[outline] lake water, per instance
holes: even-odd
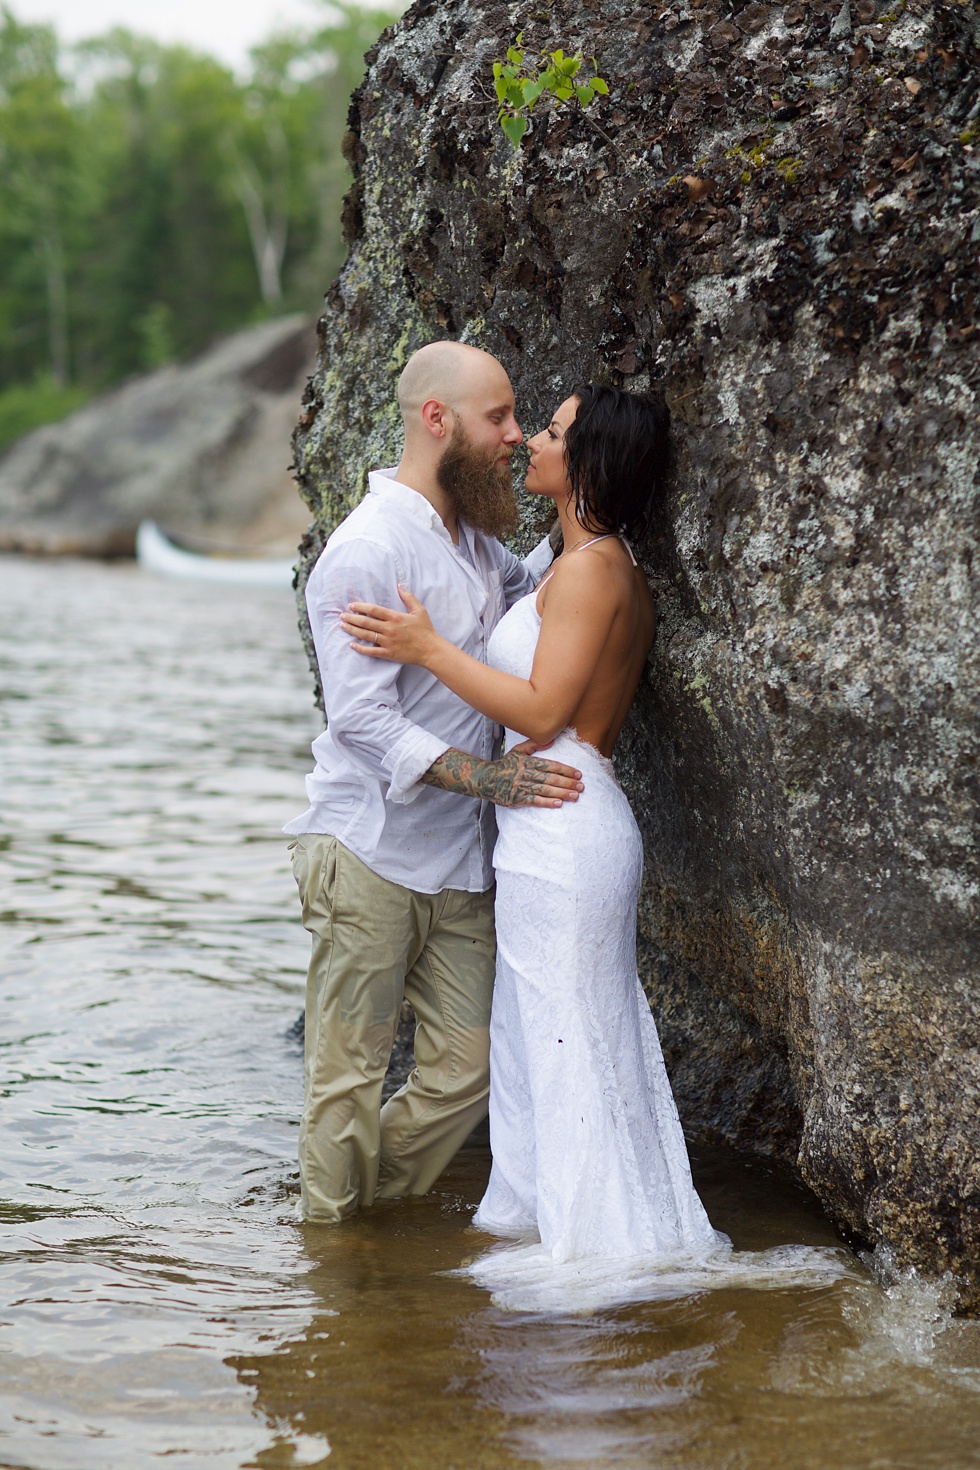
[[[498,1302],[454,1268],[487,1248],[467,1223],[488,1172],[486,1148],[470,1146],[426,1200],[384,1203],[337,1230],[297,1222],[295,1148],[303,1059],[288,1032],[300,1009],[307,949],[279,826],[303,807],[302,781],[316,724],[290,595],[157,582],[131,566],[0,558],[0,947],[0,1237],[0,1466],[48,1470],[222,1470],[325,1465],[338,1470],[501,1470],[505,1467],[662,1467],[668,1470],[954,1470],[980,1464],[980,1326],[951,1319],[943,1287],[869,1268],[846,1252],[808,1194],[770,1170],[719,1151],[694,1150],[696,1177],[713,1220],[743,1250],[763,1251],[788,1242],[822,1248],[833,1269],[764,1280],[641,1279],[621,1302]]]

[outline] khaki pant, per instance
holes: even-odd
[[[378,1198],[426,1193],[488,1109],[489,1020],[495,952],[492,892],[477,894],[448,889],[432,895],[415,892],[379,877],[333,837],[306,833],[291,843],[293,869],[302,901],[303,922],[313,938],[306,999],[305,1098],[299,1145],[303,1216],[309,1220],[336,1221]],[[412,1003],[418,1021],[415,1042],[416,1067],[406,1083],[381,1109],[381,1092],[404,996]]]

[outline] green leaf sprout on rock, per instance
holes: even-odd
[[[566,57],[562,49],[542,52],[540,58],[526,59],[521,33],[507,50],[506,57],[493,62],[494,87],[499,105],[498,122],[516,151],[529,127],[529,114],[543,95],[560,105],[577,103],[584,111],[597,95],[606,96],[609,91],[607,83],[597,72],[595,58],[592,58],[592,75],[581,80],[584,58],[581,53]]]

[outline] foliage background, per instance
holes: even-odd
[[[43,422],[50,422],[123,377],[193,353],[219,335],[258,318],[296,309],[313,311],[343,258],[339,208],[350,179],[341,151],[350,94],[364,73],[363,54],[404,6],[366,10],[348,0],[324,5],[323,26],[315,32],[276,33],[251,52],[248,73],[240,77],[209,56],[120,29],[74,46],[64,46],[51,26],[20,23],[10,7],[0,6],[0,447]]]

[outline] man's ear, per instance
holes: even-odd
[[[421,415],[422,422],[427,431],[436,439],[443,439],[450,433],[451,427],[450,421],[451,411],[447,406],[436,399],[428,399],[422,404]]]

